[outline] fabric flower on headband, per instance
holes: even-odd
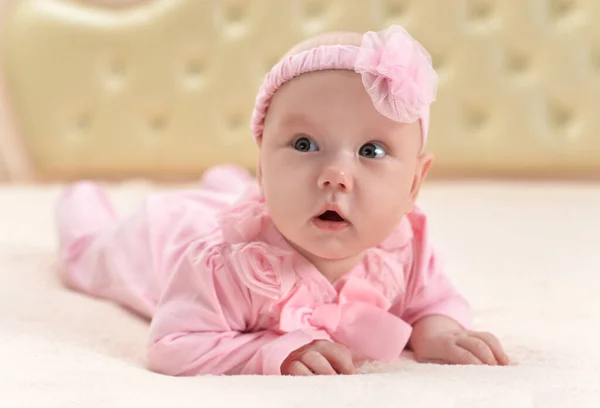
[[[431,56],[403,27],[395,25],[382,32],[368,32],[363,36],[363,40],[355,61],[355,71],[361,75],[364,86],[377,110],[385,116],[396,121],[411,123],[417,120],[423,112],[436,98],[437,91],[438,77],[432,65]]]

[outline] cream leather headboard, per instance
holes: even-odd
[[[102,5],[102,0],[18,0],[6,11],[0,38],[6,101],[0,120],[4,128],[0,134],[0,171],[22,181],[28,176],[41,179],[152,177],[166,179],[197,176],[210,165],[232,161],[254,169],[256,152],[249,133],[249,117],[257,89],[269,66],[295,42],[326,29],[378,30],[392,23],[403,23],[432,53],[441,78],[438,100],[433,109],[430,147],[438,157],[433,175],[551,175],[555,176],[600,174],[600,24],[599,0],[353,0],[340,0],[250,1],[152,0],[118,8]]]

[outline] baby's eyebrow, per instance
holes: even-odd
[[[305,125],[311,123],[311,121],[308,115],[299,113],[288,113],[284,115],[283,114],[281,119],[277,123],[282,126]]]
[[[326,124],[318,122],[319,118],[315,118],[308,114],[294,111],[295,112],[290,112],[282,113],[274,118],[271,124],[275,129],[289,131],[290,129],[296,132],[301,132],[311,134],[318,132],[321,127],[326,125]]]

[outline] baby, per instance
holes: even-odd
[[[127,218],[118,218],[100,186],[87,182],[74,183],[60,197],[57,209],[62,281],[75,290],[117,303],[151,319],[147,359],[149,370],[170,375],[230,374],[299,375],[352,374],[364,360],[392,362],[406,349],[413,351],[417,361],[453,364],[507,365],[508,357],[492,334],[472,331],[470,306],[447,278],[428,240],[427,216],[414,205],[434,158],[425,151],[430,105],[436,98],[437,77],[428,54],[402,27],[394,26],[381,32],[324,34],[297,45],[271,69],[258,95],[251,126],[259,151],[257,179],[235,166],[220,166],[207,171],[198,190],[161,192],[151,195]]]

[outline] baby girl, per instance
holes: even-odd
[[[429,241],[426,215],[414,205],[434,158],[426,150],[430,104],[436,99],[437,79],[429,54],[402,27],[394,26],[380,32],[323,34],[297,45],[271,69],[257,97],[251,127],[259,152],[256,180],[237,166],[219,166],[206,172],[197,190],[164,192],[151,195],[129,217],[118,217],[100,186],[89,182],[74,183],[61,195],[57,209],[62,281],[75,290],[119,304],[151,320],[147,358],[149,370],[170,375],[231,374],[301,375],[352,374],[363,361],[393,362],[406,349],[412,351],[417,361],[451,364],[507,365],[509,360],[495,336],[472,330],[470,306],[447,278]]]

